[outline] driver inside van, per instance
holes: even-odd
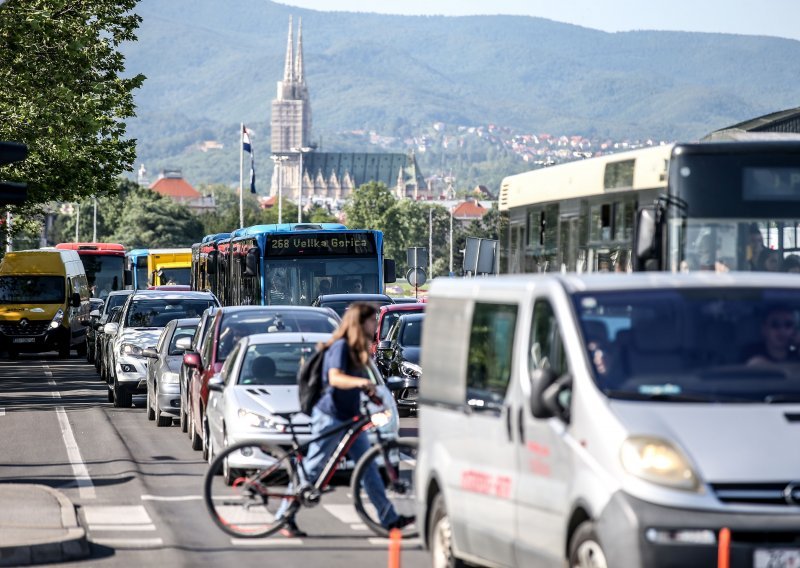
[[[762,343],[748,361],[746,365],[772,365],[786,363],[800,363],[800,357],[795,343],[797,332],[797,317],[793,310],[785,306],[774,306],[767,309],[761,325],[761,330]]]

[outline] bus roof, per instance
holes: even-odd
[[[148,255],[149,251],[149,249],[133,249],[127,252],[127,256],[131,257],[146,256]]]
[[[206,235],[201,241],[201,243],[217,242],[230,237],[231,233],[226,232],[222,233],[219,233]]]
[[[345,225],[337,223],[286,223],[282,224],[272,224],[256,225],[239,229],[230,234],[230,238],[232,239],[244,236],[249,236],[267,233],[282,232],[294,232],[312,230],[348,230]]]
[[[55,248],[61,250],[73,250],[77,251],[79,255],[92,255],[115,256],[125,256],[125,248],[122,244],[114,243],[84,242],[79,242],[75,243],[58,243]]]

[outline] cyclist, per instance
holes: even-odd
[[[377,327],[376,309],[370,304],[355,302],[346,311],[341,324],[327,343],[323,364],[323,376],[325,383],[322,396],[313,409],[311,417],[311,435],[315,437],[360,415],[361,391],[372,397],[375,393],[375,386],[368,377],[366,366],[369,356],[369,347]],[[383,481],[374,462],[363,480],[364,487],[385,528],[401,528],[414,522],[414,517],[398,515],[385,493]],[[333,453],[341,440],[341,436],[331,435],[310,444],[302,466],[309,478],[305,482],[312,483],[317,480],[326,462]],[[294,516],[295,512],[290,510],[288,500],[284,500],[276,516],[292,515],[280,532],[285,536],[294,537],[307,535],[297,526]],[[366,436],[357,436],[347,455],[356,462],[369,449],[370,444]]]

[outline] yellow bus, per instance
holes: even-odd
[[[147,258],[148,274],[148,284],[152,286],[173,285],[190,285],[191,269],[191,248],[186,248],[149,249]]]

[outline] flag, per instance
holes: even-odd
[[[243,124],[242,139],[242,150],[250,154],[250,192],[254,194],[256,193],[255,180],[254,155],[250,139],[249,132]]]

